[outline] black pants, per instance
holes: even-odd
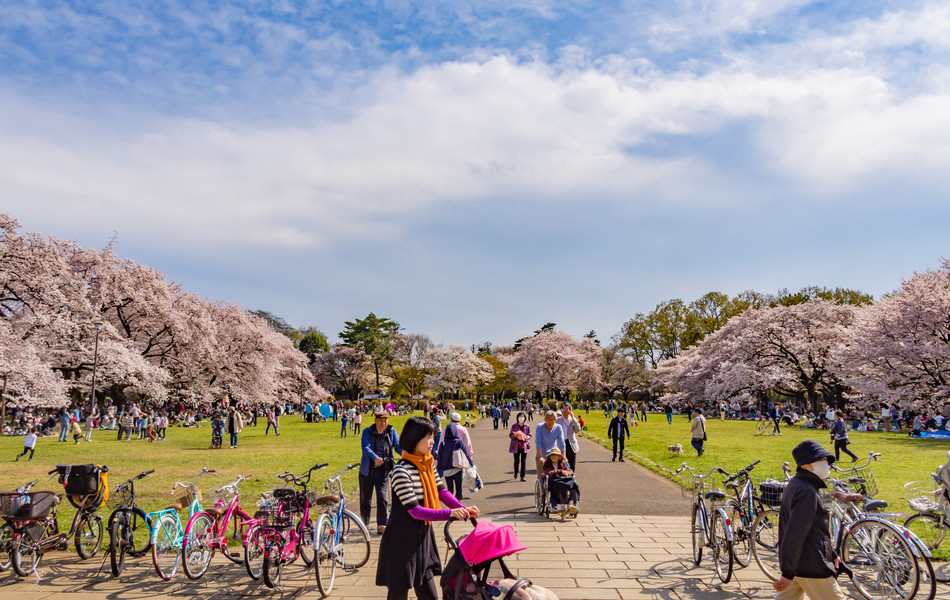
[[[21,457],[25,455],[29,452],[30,455],[29,460],[33,460],[32,459],[34,455],[35,448],[24,447],[24,449],[22,453],[17,456],[17,460]]]
[[[858,457],[848,449],[849,440],[845,439],[838,439],[834,441],[834,446],[836,461],[840,459],[840,451],[842,451],[851,457],[855,461]]]
[[[571,468],[576,472],[576,453],[573,449],[570,443],[566,443],[566,457]]]
[[[456,499],[461,499],[462,495],[462,472],[460,469],[456,474],[449,476],[444,476],[444,480],[448,491],[454,495]]]
[[[495,417],[493,417],[493,425],[495,430],[497,430],[499,425],[499,419]]]
[[[371,467],[369,476],[365,476],[360,472],[359,477],[360,501],[359,499],[361,517],[364,523],[369,525],[374,489],[377,508],[377,526],[386,525],[388,517],[388,501],[386,497],[386,490],[388,486],[389,473],[384,468]]]
[[[354,432],[355,434],[359,434],[361,429],[361,424],[359,423],[355,423],[354,426]]]
[[[438,589],[436,584],[434,578],[430,576],[425,579],[422,585],[414,589],[416,596],[418,600],[439,600]],[[387,595],[387,600],[407,600],[409,589],[401,590],[389,589]]]
[[[781,420],[778,418],[774,418],[773,421],[775,425],[776,429],[776,433],[779,434],[781,433],[780,422]]]
[[[624,449],[625,441],[625,437],[613,437],[613,459],[617,458],[618,454],[618,443],[619,445],[619,455],[622,459]]]
[[[513,454],[514,458],[514,476],[515,478],[519,477],[519,469],[520,471],[520,478],[525,479],[526,458],[526,451],[521,450]]]
[[[503,418],[502,421],[502,427],[506,429],[509,428],[509,418]]]

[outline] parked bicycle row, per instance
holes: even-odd
[[[165,581],[175,577],[180,566],[188,578],[196,580],[204,576],[216,551],[233,563],[241,564],[249,577],[273,588],[279,586],[283,570],[298,559],[305,569],[314,568],[315,581],[322,595],[330,594],[338,567],[349,572],[367,564],[370,552],[369,532],[361,519],[347,508],[341,480],[344,473],[359,466],[351,463],[324,483],[321,494],[311,488],[311,476],[328,464],[317,464],[301,475],[285,472],[277,476],[273,490],[262,494],[249,512],[241,506],[241,484],[250,477],[250,473],[213,488],[206,500],[199,485],[204,476],[217,476],[218,472],[204,467],[191,482],[175,482],[172,491],[174,502],[161,510],[146,512],[137,505],[135,484],[155,471],[144,471],[113,487],[109,488],[107,466],[91,465],[58,465],[49,473],[63,485],[63,495],[48,491],[31,491],[40,480],[35,480],[11,492],[0,493],[0,510],[4,521],[0,529],[0,571],[12,568],[20,577],[41,576],[40,566],[45,552],[66,549],[71,538],[81,559],[93,558],[103,545],[103,530],[109,530],[108,552],[112,574],[119,577],[129,560],[150,556],[156,575]],[[64,496],[77,509],[68,532],[59,530],[59,504]],[[104,507],[111,511],[104,523],[100,510]]]
[[[878,490],[870,465],[882,456],[871,451],[865,464],[843,469],[834,465],[834,456],[814,441],[801,443],[793,452],[797,468],[794,472],[787,461],[780,477],[753,479],[758,460],[733,473],[715,466],[706,473],[695,472],[684,462],[677,470],[684,493],[693,499],[691,526],[693,563],[700,566],[706,552],[721,582],[730,582],[734,569],[747,567],[754,561],[780,592],[795,584],[796,573],[809,581],[826,579],[829,586],[838,575],[845,575],[863,597],[872,600],[920,598],[934,600],[937,582],[931,555],[944,541],[950,528],[950,454],[927,482],[910,482],[905,486],[912,514],[888,512],[888,501],[876,498]],[[780,521],[783,529],[782,541],[779,536]],[[818,493],[810,499],[810,489]]]

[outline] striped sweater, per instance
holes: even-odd
[[[424,506],[424,496],[423,487],[418,469],[410,462],[403,459],[396,464],[390,476],[390,483],[392,495],[398,498],[406,509],[410,510],[418,506]],[[437,486],[441,496],[441,492],[447,489],[442,478],[436,475]]]

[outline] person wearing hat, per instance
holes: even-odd
[[[396,431],[389,423],[389,412],[377,410],[374,414],[374,425],[363,430],[361,437],[362,454],[358,478],[360,494],[360,510],[362,521],[369,526],[373,495],[375,491],[377,510],[377,534],[382,534],[388,521],[389,503],[386,492],[389,485],[389,477],[394,464],[393,452],[398,456],[402,451]]]
[[[630,429],[625,417],[626,413],[625,409],[618,406],[615,417],[611,421],[608,427],[608,438],[613,441],[613,454],[612,461],[616,461],[618,454],[618,445],[619,447],[619,458],[620,462],[624,462],[623,451],[624,451],[625,437],[630,436]]]
[[[783,494],[779,518],[779,558],[781,578],[772,584],[778,593],[775,600],[801,600],[806,593],[811,600],[846,599],[836,581],[837,574],[849,572],[836,553],[829,532],[829,512],[820,496],[820,490],[826,488],[825,480],[830,476],[834,455],[815,441],[808,440],[795,447],[792,454],[797,466],[796,474],[790,481]],[[862,495],[837,492],[833,495],[840,501],[851,502],[860,500]]]
[[[461,425],[461,415],[454,411],[449,414],[450,422],[446,426],[436,448],[437,468],[442,475],[448,490],[458,499],[462,499],[462,487],[463,469],[469,468],[474,465],[474,455],[469,433],[465,427]]]
[[[573,471],[564,454],[557,446],[548,449],[542,470],[548,481],[548,490],[552,497],[553,510],[561,512],[562,516],[577,514],[578,510],[576,505],[579,499],[579,488],[573,476]]]

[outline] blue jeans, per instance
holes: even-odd
[[[702,455],[704,451],[703,447],[704,441],[702,438],[692,438],[691,444],[696,451],[698,456]]]
[[[266,436],[269,432],[270,428],[273,427],[275,434],[278,433],[278,429],[277,424],[269,421],[267,424],[267,427],[265,431]]]
[[[233,446],[237,446],[238,442],[238,434],[236,433],[230,433],[230,445]]]
[[[672,424],[672,413],[666,413],[666,416],[668,424]]]
[[[61,429],[58,441],[64,442],[68,440],[68,436],[69,424],[65,425],[61,425]]]

